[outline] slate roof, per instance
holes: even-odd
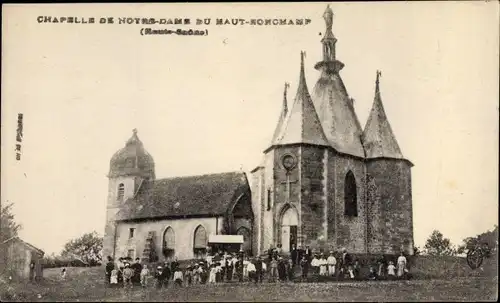
[[[223,173],[183,177],[169,178],[143,182],[135,197],[127,200],[122,208],[117,215],[117,221],[130,220],[147,219],[165,217],[183,217],[224,215],[232,204],[243,194],[250,193],[249,183],[244,172],[229,172]]]
[[[282,129],[275,143],[280,145],[301,143],[328,146],[329,145],[322,128],[319,118],[312,101],[307,86],[304,69],[304,53],[301,51],[301,63],[298,88],[294,102],[283,122]]]
[[[388,120],[384,109],[380,93],[379,84],[379,78],[380,72],[377,72],[376,84],[374,102],[363,133],[363,138],[366,154],[366,158],[385,158],[404,159],[398,144]]]
[[[362,130],[360,126],[353,106],[343,82],[338,72],[332,73],[324,71],[314,87],[312,100],[318,113],[325,134],[331,146],[339,152],[352,155],[359,157],[365,157],[364,150],[361,140]]]

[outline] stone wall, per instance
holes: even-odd
[[[326,208],[324,190],[324,170],[325,172],[324,159],[325,154],[323,148],[308,146],[303,146],[301,149],[301,156],[300,161],[301,167],[300,178],[301,200],[301,215],[302,245],[308,245],[313,247],[318,245],[318,240],[326,240],[325,235],[325,214]]]
[[[115,246],[115,221],[116,215],[119,211],[122,204],[127,199],[133,197],[141,181],[140,177],[124,177],[110,178],[108,185],[108,192],[106,210],[106,220],[103,241],[103,255],[105,259],[108,256],[113,257]],[[119,200],[117,199],[118,191],[118,187],[122,182],[124,185],[124,192],[123,199]],[[103,266],[105,266],[105,262],[103,262]]]
[[[301,148],[298,146],[284,146],[276,149],[273,164],[274,168],[273,173],[274,185],[273,196],[274,200],[272,204],[273,224],[274,228],[273,232],[274,241],[273,246],[281,243],[281,216],[286,209],[288,202],[297,212],[299,224],[297,230],[298,241],[300,244],[302,231],[300,224],[301,216],[300,212],[301,198],[301,174]],[[295,167],[291,169],[287,178],[287,172],[282,163],[282,158],[286,155],[292,155],[295,159],[296,163]],[[289,189],[291,193],[288,193],[287,181],[290,181]]]
[[[261,247],[262,229],[260,228],[262,219],[262,209],[264,201],[265,194],[264,181],[264,167],[260,167],[253,171],[251,175],[252,180],[251,184],[252,210],[254,214],[253,229],[252,233],[253,237],[252,242],[252,250],[254,254],[260,254],[262,249]]]
[[[412,207],[411,184],[411,168],[408,162],[400,160],[382,159],[376,159],[367,163],[367,172],[373,179],[371,182],[373,185],[371,189],[369,205],[372,205],[372,219],[369,225],[370,229],[370,247],[375,251],[380,251],[379,247],[383,247],[384,253],[399,253],[402,247],[408,254],[413,254],[413,220]]]
[[[365,253],[367,247],[366,239],[367,231],[366,218],[365,177],[365,164],[362,160],[340,154],[336,154],[333,161],[335,174],[334,179],[335,189],[331,201],[335,201],[336,245],[335,250],[344,247],[349,251],[355,253]],[[356,181],[357,197],[357,207],[358,213],[356,217],[350,217],[345,215],[344,198],[344,187],[346,175],[350,171],[353,173]]]
[[[223,220],[221,216],[220,218],[194,218],[171,220],[163,220],[142,222],[138,223],[128,222],[122,222],[117,225],[116,250],[115,258],[126,257],[129,250],[134,250],[133,258],[142,256],[149,231],[155,231],[155,236],[154,240],[156,253],[160,257],[159,261],[165,261],[162,251],[163,237],[165,231],[169,226],[173,229],[175,236],[175,255],[180,260],[190,259],[194,258],[193,246],[195,229],[200,225],[204,227],[207,233],[207,242],[209,235],[218,233],[215,231],[223,225]],[[135,228],[134,234],[134,238],[129,238],[129,232],[130,228]]]

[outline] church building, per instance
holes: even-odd
[[[294,245],[316,249],[337,250],[344,247],[351,253],[378,253],[393,254],[402,251],[413,255],[413,234],[411,176],[412,163],[403,157],[384,110],[380,90],[380,71],[376,74],[374,102],[363,131],[354,109],[353,103],[339,74],[345,65],[336,58],[336,39],[332,31],[333,13],[329,6],[323,16],[327,26],[322,41],[322,58],[315,66],[320,76],[310,95],[304,70],[304,52],[300,58],[299,81],[295,97],[290,107],[287,101],[287,84],[284,91],[283,106],[272,140],[264,152],[262,163],[248,175],[242,172],[234,172],[175,178],[156,179],[153,158],[145,149],[135,130],[123,149],[114,154],[110,162],[106,226],[103,247],[103,256],[119,257],[123,256],[149,258],[154,251],[159,261],[175,257],[181,260],[204,256],[210,235],[243,235],[243,250],[252,255],[262,254],[271,246],[281,245],[285,254]]]

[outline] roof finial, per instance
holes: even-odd
[[[137,131],[138,132],[136,128],[135,128],[131,131],[133,131],[133,135],[137,135]]]
[[[333,13],[332,9],[331,9],[329,4],[328,4],[326,9],[323,15],[324,21],[325,19],[326,29],[327,31],[331,31],[332,30],[333,18]]]
[[[300,73],[299,84],[299,88],[302,85],[306,84],[305,78],[304,63],[304,58],[306,54],[304,51],[301,51],[301,60]]]
[[[379,70],[377,70],[376,75],[376,93],[379,93],[379,79],[381,76],[381,71]]]
[[[291,85],[287,82],[285,82],[284,92],[283,105],[283,113],[284,117],[286,115],[288,111],[287,100],[287,90],[290,86]]]

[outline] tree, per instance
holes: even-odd
[[[102,261],[102,254],[103,238],[101,237],[95,232],[85,234],[79,238],[72,240],[65,244],[64,248],[61,254],[62,257],[81,260],[89,265],[94,265]]]
[[[12,213],[12,209],[13,203],[9,204],[1,208],[0,229],[0,244],[7,240],[13,237],[17,236],[21,228],[21,225],[16,223],[15,220],[14,214]]]
[[[424,248],[427,254],[431,255],[440,256],[451,256],[456,254],[456,251],[451,244],[450,240],[444,237],[442,233],[436,230],[435,229],[427,240]]]
[[[489,257],[491,253],[496,253],[498,249],[498,225],[495,225],[492,231],[489,230],[485,232],[474,237],[468,237],[463,240],[463,245],[459,246],[459,248],[462,252],[473,249],[477,246],[481,246],[486,254],[486,257]]]

